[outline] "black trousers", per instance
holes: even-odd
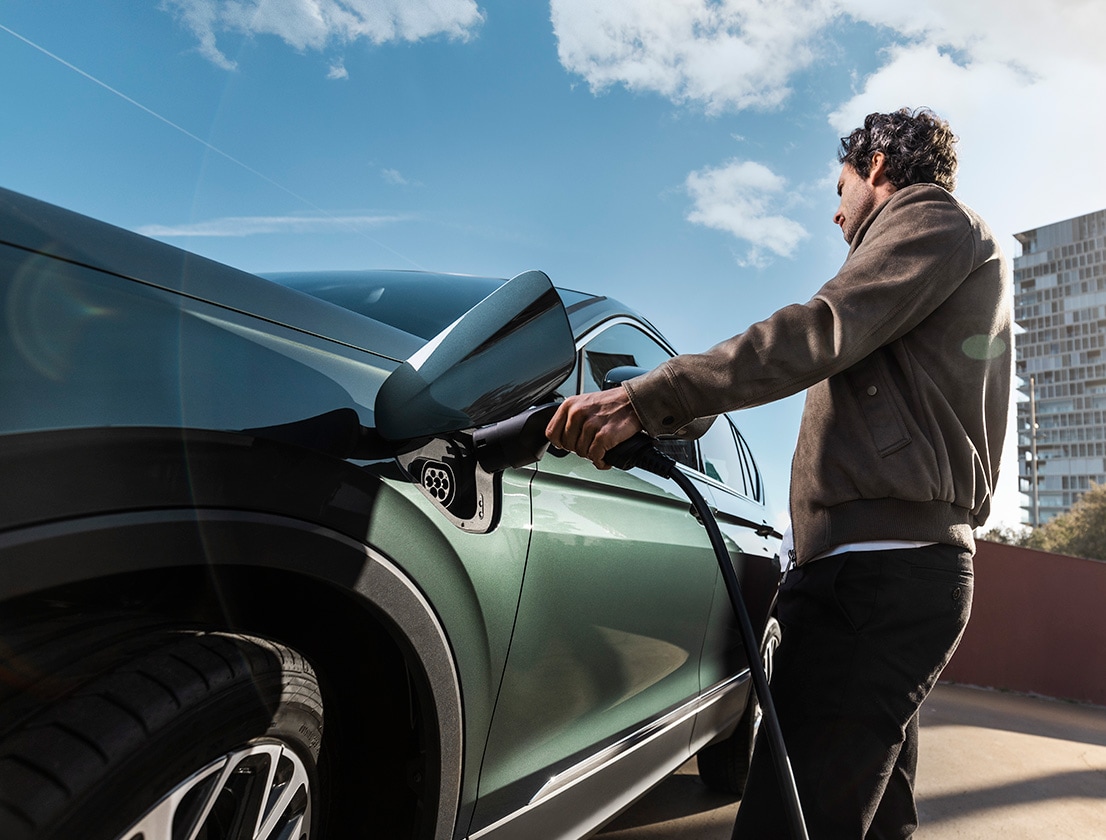
[[[811,840],[880,840],[911,837],[917,826],[914,786],[918,747],[918,710],[957,646],[969,616],[973,587],[972,554],[953,546],[937,545],[902,550],[854,552],[819,559],[789,572],[781,588],[778,613],[784,632],[776,654],[771,689],[791,761]],[[769,744],[760,736],[733,833],[735,840],[789,840],[790,836]]]

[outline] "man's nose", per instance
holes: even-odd
[[[833,222],[838,226],[842,226],[844,219],[844,215],[840,207],[834,212],[833,218]]]

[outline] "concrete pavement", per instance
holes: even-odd
[[[921,824],[915,840],[1092,840],[1106,837],[1106,708],[960,686],[940,684],[922,709],[917,793]],[[737,804],[707,790],[698,778],[693,760],[597,835],[602,840],[728,840]]]

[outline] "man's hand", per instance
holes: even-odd
[[[607,451],[632,436],[643,428],[625,390],[618,387],[605,391],[588,393],[567,398],[558,408],[546,429],[546,437],[556,446],[591,460],[598,469],[609,469],[603,458]]]

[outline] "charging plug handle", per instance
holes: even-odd
[[[550,447],[544,431],[560,403],[549,403],[534,407],[510,418],[475,430],[473,436],[477,459],[481,467],[488,473],[526,466],[540,460]],[[607,451],[603,460],[611,466],[625,471],[636,467],[669,479],[676,466],[675,461],[657,451],[652,439],[640,432]],[[559,450],[554,450],[554,454],[565,454]]]
[[[664,478],[671,478],[676,468],[676,462],[672,459],[656,450],[653,440],[643,432],[638,432],[632,437],[608,450],[603,458],[604,462],[615,468],[626,470],[637,467]]]
[[[549,403],[531,408],[510,418],[475,430],[473,437],[478,464],[489,474],[511,468],[519,468],[539,461],[550,446],[545,434],[545,430],[559,403]]]

